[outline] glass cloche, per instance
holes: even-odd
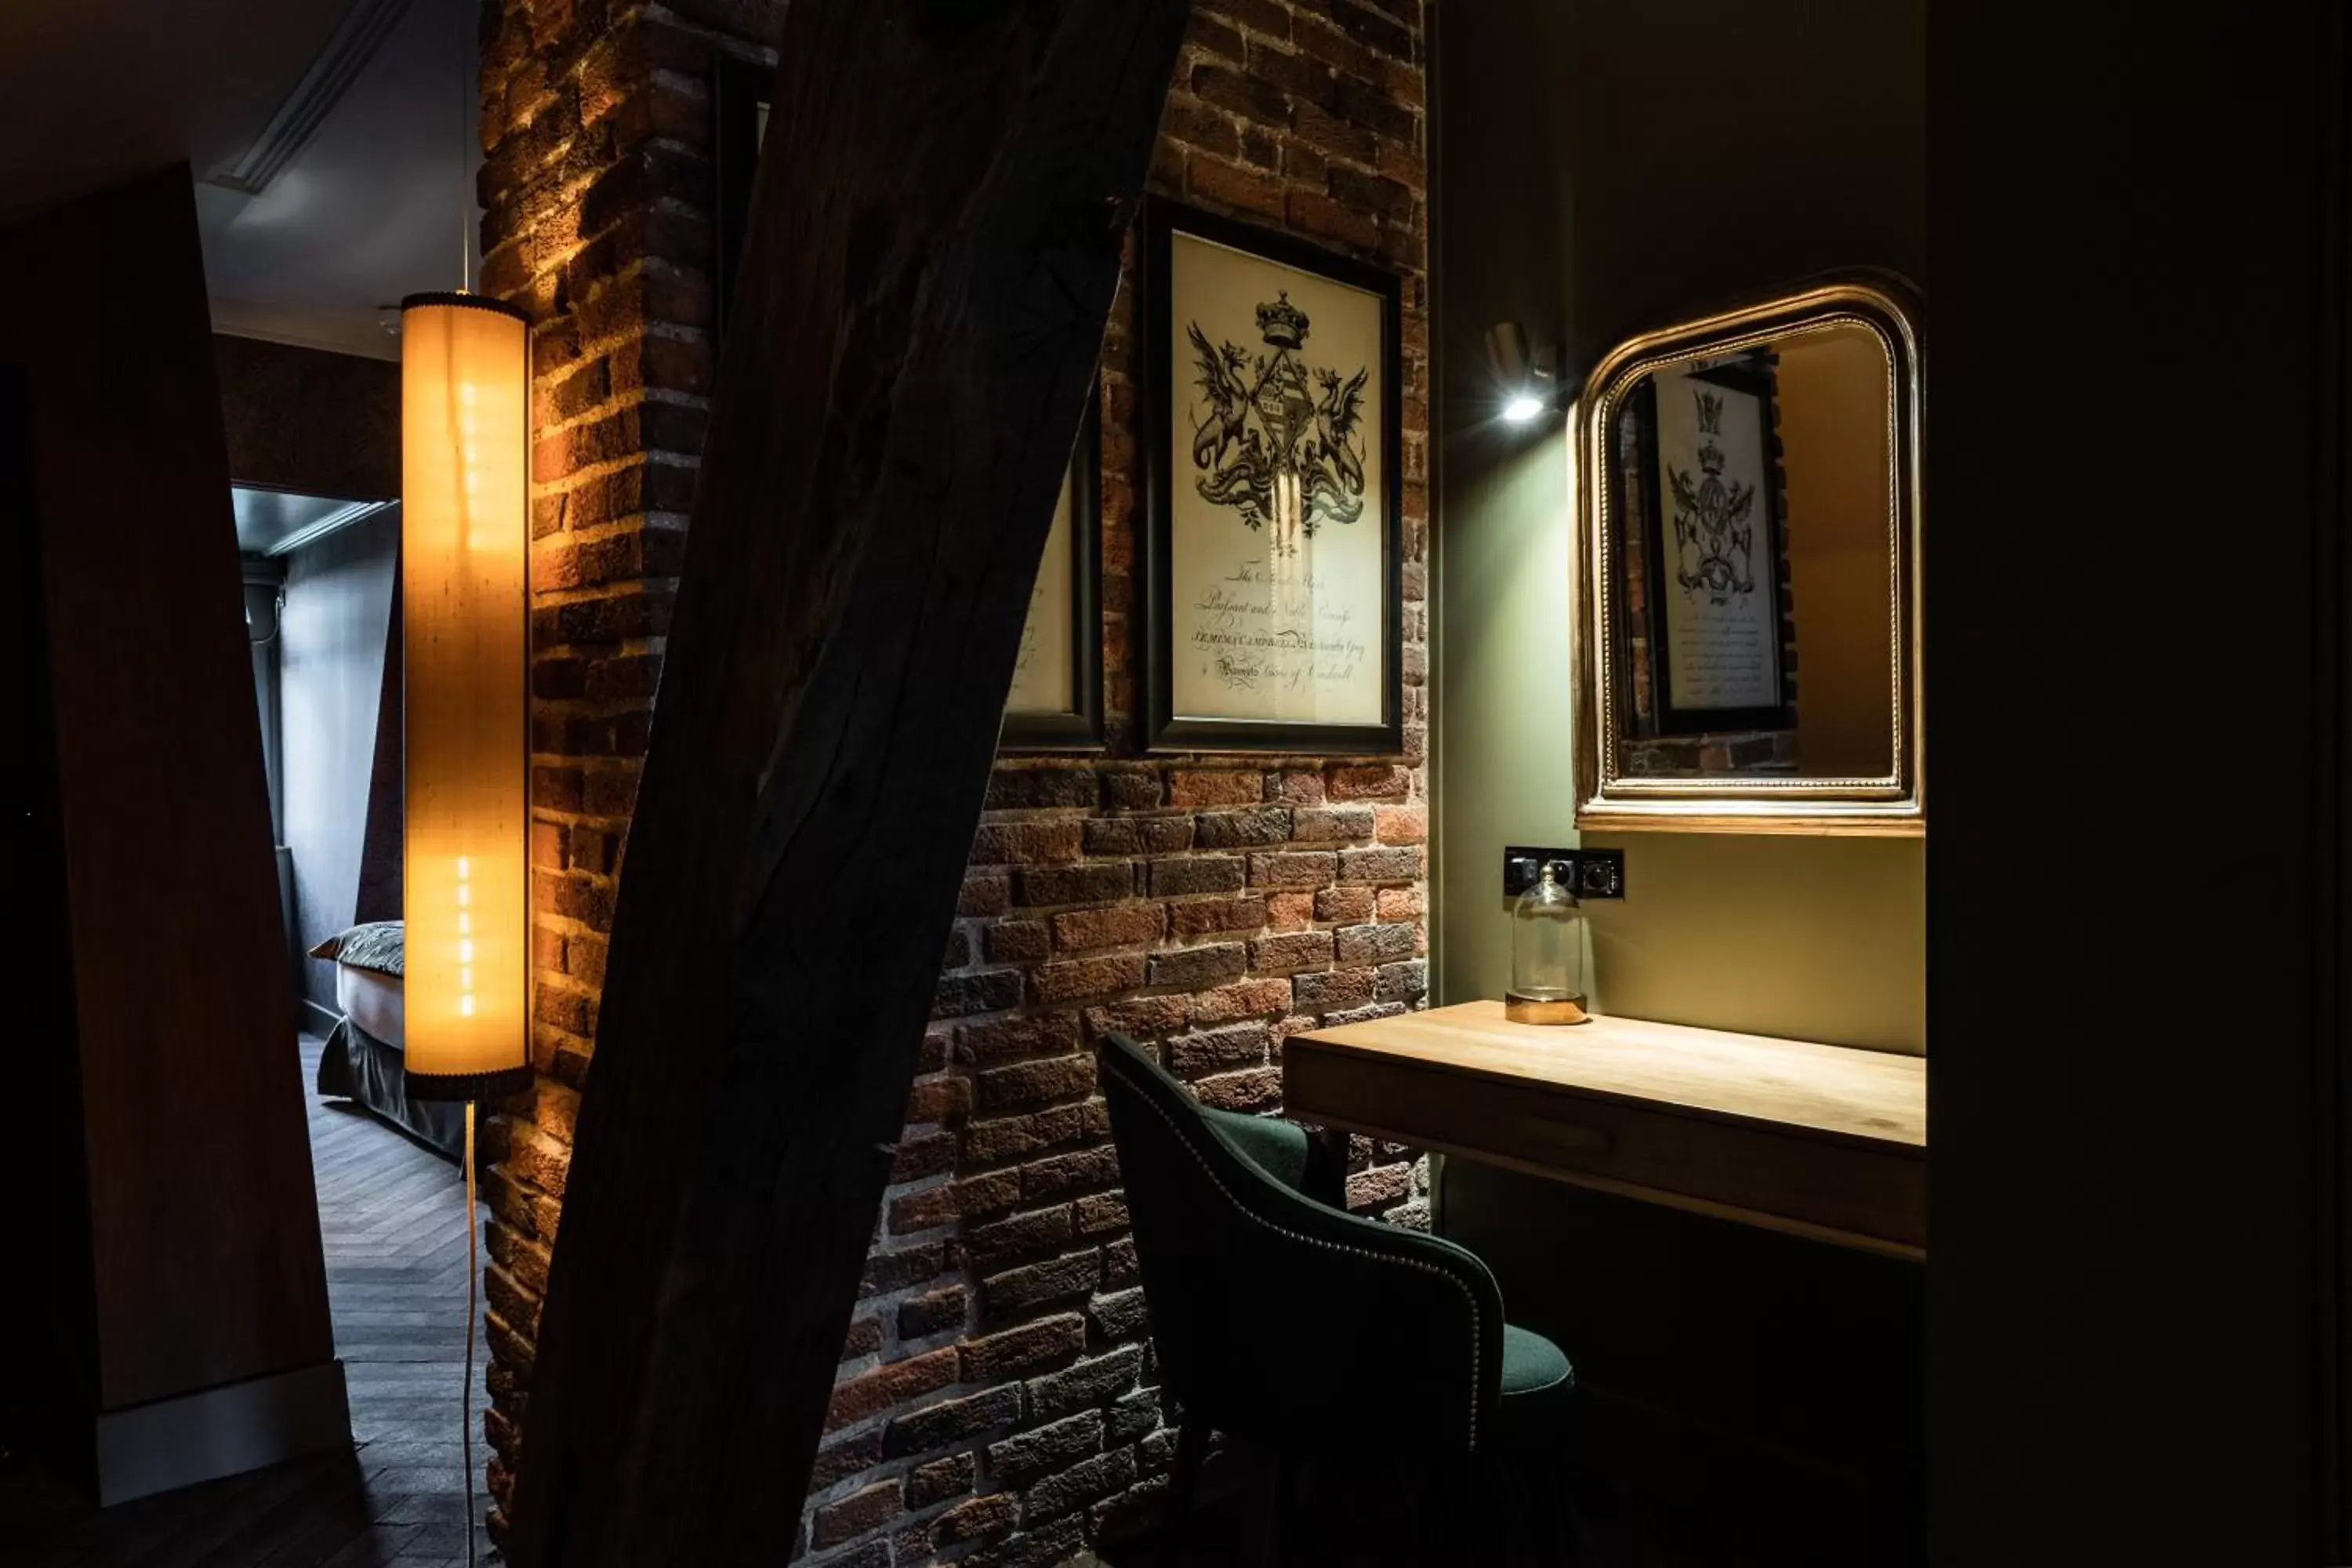
[[[1506,1016],[1517,1022],[1538,1024],[1580,1024],[1587,1021],[1585,975],[1585,919],[1578,899],[1559,879],[1559,861],[1543,863],[1537,880],[1518,899],[1513,911],[1512,982],[1506,998]]]

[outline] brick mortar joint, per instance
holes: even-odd
[[[577,812],[567,812],[547,806],[533,806],[530,821],[568,827],[576,826],[617,834],[626,834],[632,820],[627,817]],[[562,761],[568,763],[574,760],[567,756]]]
[[[669,640],[665,637],[626,637],[618,642],[544,642],[531,650],[531,668],[580,662],[586,666],[610,666],[614,663],[634,663],[639,659],[660,664]],[[550,757],[572,758],[569,752],[542,752]],[[668,578],[646,578],[646,581],[668,581]],[[655,647],[635,647],[650,641]],[[593,816],[574,811],[571,816]],[[626,818],[596,818],[600,820],[622,820]],[[549,699],[530,699],[536,703]]]
[[[530,498],[532,501],[566,494],[635,467],[664,466],[685,468],[699,468],[699,452],[690,455],[666,448],[641,448],[625,456],[577,468],[558,479],[532,482]]]
[[[666,454],[641,448],[626,456],[572,469],[557,479],[531,482],[529,500],[532,502],[565,496],[635,468],[654,466]]]
[[[572,605],[599,604],[633,599],[653,598],[675,594],[679,581],[676,575],[639,575],[574,588],[569,588],[533,584],[531,591],[531,607],[535,610],[559,609]],[[534,658],[547,647],[575,646],[604,646],[600,644],[574,645],[550,642],[534,650]]]
[[[534,539],[531,542],[533,552],[551,552],[642,535],[649,532],[683,534],[688,525],[687,514],[658,509],[639,509],[582,526],[567,526]]]
[[[692,394],[670,388],[640,385],[612,395],[579,413],[561,420],[539,425],[533,445],[541,444],[577,429],[647,405],[659,405],[682,408],[696,412],[707,412],[711,405],[708,395]],[[539,383],[534,383],[533,391],[539,390]]]
[[[572,994],[601,996],[601,987],[589,985],[565,972],[541,968],[533,970],[533,978],[539,990],[543,991],[552,990]]]
[[[601,941],[609,941],[607,932],[596,931],[572,917],[558,915],[551,911],[533,911],[534,928],[551,931],[568,939],[582,936],[590,936]],[[542,970],[534,973],[548,973]]]
[[[530,209],[507,240],[488,253],[495,256],[508,245],[538,236],[543,226],[555,226],[564,216],[575,214],[583,207],[584,196],[595,182],[618,164],[617,161],[543,183],[525,183],[498,193],[486,213],[502,217],[519,209]],[[493,144],[489,156],[494,157],[504,141]]]
[[[538,258],[527,277],[536,281],[563,272],[583,252],[614,235],[615,231],[648,215],[685,217],[701,223],[709,215],[677,197],[664,195],[646,202],[629,205],[606,226]],[[573,192],[557,211],[571,215],[584,210],[584,199],[593,183],[623,165],[618,160],[573,183]],[[496,255],[512,245],[538,237],[541,223],[556,223],[558,212],[539,214],[539,220],[521,226],[490,253]],[[705,276],[703,269],[669,259],[656,251],[636,258],[642,262],[660,262],[688,275]],[[625,275],[618,274],[600,281],[597,293]]]

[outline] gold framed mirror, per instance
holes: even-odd
[[[1765,300],[1633,338],[1603,357],[1590,375],[1571,424],[1579,523],[1571,590],[1578,740],[1577,819],[1580,829],[1904,835],[1925,832],[1920,636],[1922,370],[1914,293],[1897,278],[1860,275],[1813,282]]]

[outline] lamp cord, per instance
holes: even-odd
[[[464,1382],[461,1398],[461,1436],[467,1568],[475,1568],[476,1552],[473,1500],[474,1462],[471,1437],[475,1342],[478,1270],[476,1177],[476,1102],[469,1098],[465,1103],[464,1157],[466,1200],[466,1229],[467,1241],[466,1338],[464,1355]]]
[[[473,136],[473,104],[468,98],[478,89],[467,80],[467,66],[475,58],[470,37],[457,52],[458,109],[459,135],[457,166],[458,209],[460,216],[460,293],[471,292],[471,251],[472,200],[470,167]]]

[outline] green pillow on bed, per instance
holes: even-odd
[[[336,961],[348,966],[399,976],[404,973],[404,933],[402,921],[360,923],[310,948],[310,957]]]

